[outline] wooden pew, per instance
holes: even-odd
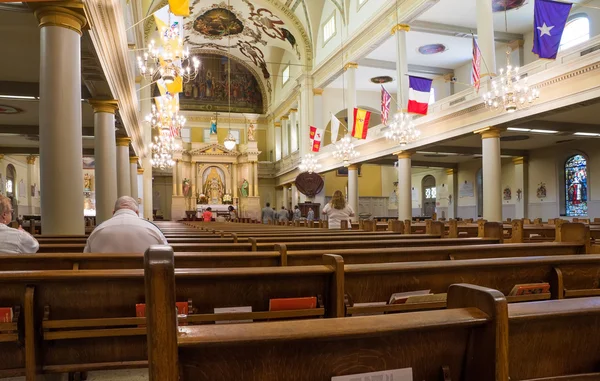
[[[345,319],[259,323],[248,325],[177,327],[177,319],[173,306],[176,300],[173,255],[167,248],[157,247],[147,252],[145,262],[147,307],[149,372],[151,380],[169,381],[210,379],[215,381],[241,379],[251,374],[253,379],[264,381],[279,380],[329,380],[334,376],[411,367],[417,380],[438,381],[443,371],[452,379],[507,381],[508,380],[506,301],[498,291],[466,286],[456,286],[448,293],[454,308],[442,311],[406,314],[401,316],[385,316]]]

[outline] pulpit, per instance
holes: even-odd
[[[300,209],[302,217],[306,218],[308,214],[309,209],[312,208],[314,212],[314,220],[316,221],[320,220],[320,211],[321,213],[320,203],[311,203],[307,202],[305,203],[299,203],[298,205]]]

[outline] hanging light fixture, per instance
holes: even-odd
[[[154,138],[150,146],[152,153],[151,165],[162,170],[174,166],[173,155],[174,151],[181,148],[174,138],[179,137],[182,129],[186,122],[186,118],[178,114],[178,108],[174,105],[172,97],[168,95],[160,99],[160,108],[153,104],[151,113],[145,118],[151,125]]]
[[[231,131],[231,63],[230,58],[228,55],[227,64],[227,68],[228,82],[227,86],[228,90],[228,106],[229,122],[228,120],[229,130],[228,135],[224,141],[224,147],[231,151],[231,150],[235,149],[237,142]],[[230,53],[230,48],[228,48],[228,53]],[[230,43],[230,36],[229,41]]]
[[[310,174],[317,171],[321,168],[321,164],[319,164],[317,158],[314,154],[310,153],[309,153],[304,156],[299,166],[299,169],[303,172],[307,172]]]
[[[508,45],[506,55],[506,68],[501,68],[498,76],[488,84],[488,91],[482,94],[485,106],[489,109],[494,110],[503,110],[509,113],[528,107],[540,97],[540,89],[532,88],[527,84],[528,78],[524,77],[519,74],[519,67],[511,65],[510,60],[511,49]],[[505,32],[508,32],[507,21],[507,9],[505,5]]]
[[[355,147],[350,136],[346,136],[335,143],[335,150],[333,153],[334,158],[339,159],[343,161],[343,165],[346,167],[350,165],[350,160],[354,159],[360,156],[359,152],[355,150]]]
[[[230,130],[228,137],[224,140],[224,146],[230,151],[234,149],[237,143],[237,142]]]
[[[401,146],[404,146],[417,140],[420,135],[420,131],[416,128],[412,119],[412,116],[407,113],[399,112],[394,115],[392,120],[389,124],[385,136],[387,140],[393,141]]]

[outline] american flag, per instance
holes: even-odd
[[[476,41],[475,37],[473,37],[473,49],[472,72],[472,81],[474,85],[477,92],[479,91],[480,87],[481,78],[480,76],[481,52]]]
[[[387,126],[390,111],[391,101],[392,98],[389,92],[382,86],[381,99],[381,118],[383,126]]]

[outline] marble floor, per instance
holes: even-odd
[[[87,381],[146,381],[149,379],[147,369],[136,369],[134,370],[118,370],[112,371],[90,372],[89,371]],[[47,375],[42,378],[45,381],[67,381],[67,375]],[[4,379],[1,381],[25,381],[25,377],[13,378]]]

